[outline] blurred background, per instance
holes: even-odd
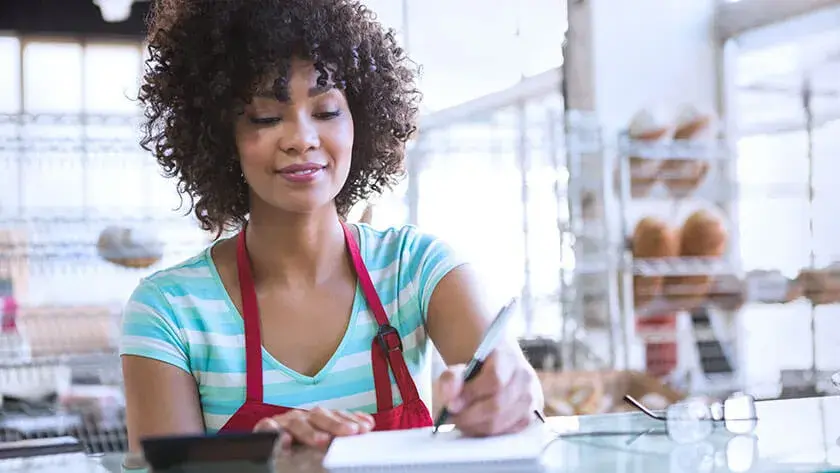
[[[408,147],[408,178],[394,190],[355,209],[351,216],[381,227],[412,223],[447,240],[479,269],[491,307],[519,294],[523,302],[513,330],[543,379],[550,414],[588,414],[622,410],[621,395],[630,392],[655,407],[693,395],[720,397],[742,390],[764,399],[823,395],[834,391],[827,377],[840,367],[840,219],[840,160],[840,0],[634,0],[493,0],[367,0],[384,24],[397,30],[410,56],[422,66],[423,111],[419,135]],[[141,111],[135,98],[145,64],[144,21],[150,3],[126,0],[46,0],[0,4],[0,439],[71,434],[83,438],[90,452],[123,451],[125,442],[117,345],[121,307],[141,277],[194,255],[212,241],[180,207],[174,183],[161,177],[155,161],[138,146]]]

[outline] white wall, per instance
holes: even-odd
[[[713,34],[713,20],[715,0],[638,0],[630,2],[614,0],[589,0],[593,22],[593,33],[595,85],[595,101],[599,117],[606,128],[612,130],[626,126],[627,122],[639,108],[650,106],[673,108],[686,101],[705,107],[714,107],[717,101],[715,40]]]
[[[383,23],[407,35],[402,38],[411,58],[423,68],[420,86],[424,95],[423,108],[427,111],[440,110],[513,86],[524,76],[532,76],[561,64],[561,47],[565,25],[565,2],[561,0],[530,0],[520,3],[515,0],[459,0],[455,2],[444,0],[366,0],[367,5],[377,13]],[[403,21],[403,13],[407,13],[407,22]]]

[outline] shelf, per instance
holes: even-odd
[[[108,127],[113,126],[132,127],[136,129],[142,124],[144,118],[141,113],[133,114],[107,114],[85,113],[0,113],[0,125],[18,125],[81,126]]]
[[[678,257],[674,258],[633,259],[633,273],[637,275],[646,276],[661,276],[726,275],[735,274],[735,269],[729,262],[722,258],[699,258]]]
[[[729,155],[726,142],[721,140],[675,140],[654,143],[630,139],[624,136],[620,139],[619,146],[620,154],[624,156],[630,156],[653,160],[670,160],[674,159],[689,160],[714,161],[727,160]]]
[[[114,225],[127,225],[154,224],[156,228],[163,226],[183,227],[197,230],[198,224],[193,215],[179,215],[173,212],[162,213],[159,209],[138,209],[136,213],[125,213],[125,209],[115,209],[114,213],[104,209],[92,208],[87,211],[78,208],[58,209],[49,209],[33,212],[27,208],[23,213],[0,208],[0,228],[6,227],[25,228],[50,228],[74,226],[81,227],[104,227]]]
[[[102,138],[81,136],[77,137],[17,137],[0,136],[0,153],[19,153],[12,156],[3,157],[4,165],[8,167],[13,163],[38,164],[47,164],[78,161],[83,154],[87,159],[106,157],[113,161],[115,154],[120,156],[124,161],[138,161],[142,157],[146,158],[150,164],[155,165],[154,158],[138,144],[141,137],[131,138]],[[71,156],[55,156],[57,154],[68,154]],[[41,154],[52,154],[53,156],[45,156]]]

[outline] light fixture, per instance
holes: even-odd
[[[126,21],[130,17],[132,8],[133,0],[93,0],[93,3],[99,7],[103,20],[110,23],[114,23]]]

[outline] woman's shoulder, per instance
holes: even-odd
[[[396,259],[421,251],[436,243],[444,243],[436,235],[424,231],[414,225],[408,224],[383,227],[375,227],[369,224],[356,223],[360,236],[361,247],[366,256],[372,256],[389,257]]]
[[[446,241],[434,234],[410,224],[380,228],[376,228],[366,224],[355,224],[359,230],[362,249],[365,261],[369,268],[382,268],[398,266],[402,268],[401,272],[410,274],[419,271],[422,267],[430,262],[437,262],[445,260],[452,265],[456,265],[461,259]]]
[[[142,278],[131,297],[131,301],[140,301],[151,298],[161,298],[170,303],[180,298],[198,295],[212,296],[219,292],[218,275],[210,256],[211,246],[204,249],[199,253],[183,261],[152,273]]]

